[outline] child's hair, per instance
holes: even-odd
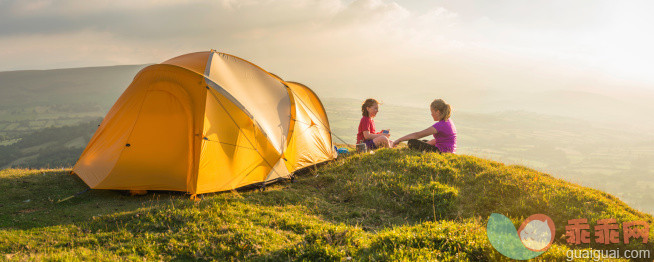
[[[362,105],[361,109],[362,111],[362,116],[369,117],[368,110],[367,112],[367,107],[370,107],[379,104],[377,100],[370,98],[368,99],[366,99]]]
[[[447,120],[450,118],[451,112],[451,106],[441,99],[436,99],[431,103],[430,107],[431,109],[440,111],[441,115],[442,116],[440,120]]]

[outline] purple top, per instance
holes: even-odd
[[[448,153],[454,153],[456,150],[456,129],[452,121],[448,119],[449,120],[436,122],[432,127],[436,128],[437,133],[433,135],[436,142],[436,146],[441,152]]]

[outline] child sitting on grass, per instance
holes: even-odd
[[[454,153],[456,149],[456,129],[453,123],[450,119],[451,110],[451,106],[441,99],[435,99],[430,106],[431,114],[433,119],[436,123],[424,130],[412,133],[395,140],[391,147],[394,147],[401,142],[408,140],[408,146],[410,149],[414,149],[422,151],[428,151],[444,153]],[[434,139],[427,142],[420,141],[419,139],[433,134]]]
[[[373,119],[377,114],[379,110],[379,104],[377,100],[370,98],[363,103],[361,108],[362,112],[362,117],[358,128],[357,139],[357,144],[364,143],[366,144],[367,148],[373,150],[382,147],[388,148],[391,144],[393,142],[389,140],[390,134],[389,132],[375,132],[375,124]]]

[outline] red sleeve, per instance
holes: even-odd
[[[368,131],[372,133],[371,130],[372,122],[371,124],[370,118],[366,117],[363,117],[360,122],[360,124],[358,128],[358,132],[361,133],[365,131]]]
[[[367,120],[367,126],[365,130],[367,130],[372,134],[376,134],[376,132],[374,122],[371,118],[366,118]]]

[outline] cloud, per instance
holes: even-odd
[[[466,1],[448,2],[446,6],[423,1],[361,0],[222,0],[218,1],[186,0],[181,1],[165,0],[128,1],[38,0],[34,1],[0,0],[0,70],[35,69],[99,65],[157,63],[184,53],[214,49],[249,59],[267,69],[295,79],[312,79],[318,83],[354,86],[396,86],[417,79],[416,85],[426,87],[441,83],[475,86],[512,85],[545,86],[547,82],[534,80],[530,75],[547,75],[556,80],[557,71],[583,72],[601,63],[623,67],[627,70],[651,77],[646,71],[651,60],[642,59],[649,48],[645,44],[637,46],[641,53],[620,47],[626,41],[598,42],[597,31],[601,24],[579,21],[587,17],[594,22],[605,13],[602,5],[586,8],[596,13],[581,17],[577,11],[581,4],[570,4],[562,11],[562,2],[540,3],[535,7],[513,0],[503,0],[507,8],[486,2]],[[629,21],[611,32],[629,32],[630,35],[617,35],[633,44],[643,42],[631,36],[641,28]],[[547,21],[553,19],[550,14],[564,15],[549,27]],[[640,64],[642,73],[628,66]],[[602,38],[612,37],[603,31]],[[389,78],[379,78],[380,72]],[[620,28],[633,26],[629,31]],[[613,49],[614,55],[605,55]]]
[[[163,50],[157,47],[145,46],[139,46],[127,41],[115,38],[112,34],[92,31],[78,31],[78,32],[44,35],[16,36],[0,38],[0,46],[12,46],[12,48],[0,48],[0,57],[5,61],[11,61],[11,65],[17,69],[26,68],[58,68],[111,65],[118,64],[142,64],[146,61],[158,61],[160,52],[170,52],[174,50]]]
[[[129,61],[153,62],[151,52],[131,52],[119,47],[129,45],[135,50],[149,48],[163,52],[157,58],[157,62],[176,55],[185,50],[203,50],[213,48],[240,51],[248,48],[257,49],[266,48],[277,53],[309,52],[309,50],[329,50],[353,54],[384,49],[388,52],[403,48],[405,43],[416,43],[435,38],[434,29],[449,25],[457,15],[440,7],[421,15],[415,15],[395,2],[378,0],[359,0],[353,1],[335,0],[315,1],[303,0],[257,1],[253,0],[237,1],[106,1],[92,2],[77,0],[47,1],[1,1],[0,7],[0,46],[5,50],[14,50],[10,57],[17,57],[27,53],[25,46],[18,46],[12,43],[28,43],[31,48],[58,53],[85,53],[77,50],[99,49],[123,51],[113,57],[132,57]],[[82,57],[78,55],[70,55],[82,59],[103,59],[100,57]],[[96,35],[100,38],[85,38],[84,35]]]

